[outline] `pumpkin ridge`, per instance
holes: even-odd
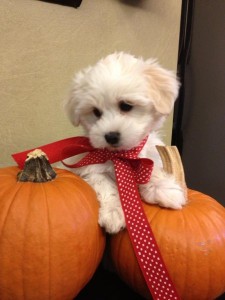
[[[61,180],[59,175],[57,171],[57,175],[56,179],[47,183],[38,183],[41,184],[44,190],[46,202],[46,206],[48,214],[49,237],[49,298],[50,300],[51,298],[51,294],[54,293],[52,290],[51,278],[53,277],[52,265],[51,260],[52,254],[51,256],[51,251],[50,249],[52,249],[51,242],[51,230],[52,226],[50,220],[51,219],[50,214],[50,208],[49,204],[50,198],[52,198],[51,194],[56,191],[58,191],[55,193],[59,196],[63,195],[59,198],[62,198],[62,200],[64,195],[65,198],[65,191],[67,191],[66,185],[70,186],[72,184],[64,180],[64,173],[62,172],[63,177],[61,177]],[[62,206],[62,211],[65,212],[66,210],[67,218],[70,216],[72,220],[73,216],[74,218],[73,213],[74,215],[73,210],[72,211],[70,206],[69,208],[69,203],[66,201],[61,201],[60,203]],[[45,188],[46,184],[48,184],[48,188],[51,184],[52,190],[47,195]],[[82,193],[80,190],[76,191],[76,195],[77,195],[79,191],[79,198],[83,197]],[[61,181],[62,187],[57,184]],[[75,189],[78,186],[74,183]],[[72,176],[68,176],[65,178],[69,178]],[[68,198],[70,195],[70,193],[68,193]],[[71,182],[73,183],[72,179],[71,177]],[[54,202],[54,199],[52,199],[52,202]]]
[[[182,268],[183,268],[184,271],[183,282],[181,286],[181,291],[185,290],[187,274],[188,274],[188,257],[187,253],[191,252],[190,251],[190,246],[188,244],[188,240],[186,239],[184,239],[186,243],[185,246],[185,250],[186,248],[185,254],[183,256],[185,259],[185,261]],[[186,206],[185,208],[180,210],[184,225],[184,230],[185,232],[187,227],[186,223],[187,225],[187,220],[186,216],[184,212],[184,209],[186,209]],[[179,283],[182,277],[181,275],[179,278]]]
[[[1,244],[0,250],[0,254],[3,250],[4,253],[4,248],[6,247],[4,242],[5,238],[7,235],[8,220],[11,213],[13,207],[18,199],[18,195],[22,189],[23,188],[23,184],[21,184],[17,185],[17,188],[15,192],[10,183],[10,187],[11,188],[7,189],[7,193],[9,190],[10,194],[8,195],[7,196],[9,204],[7,208],[7,210],[5,214],[4,219],[1,225],[0,240],[0,246]],[[1,278],[5,271],[5,265],[1,265],[0,272],[0,278]],[[10,174],[8,177],[10,178],[11,181],[13,175]],[[4,201],[4,199],[0,199],[3,201]],[[16,178],[16,174],[15,172],[15,176]],[[0,184],[1,186],[1,181]],[[16,183],[16,180],[15,181]]]
[[[50,213],[50,205],[49,201],[55,202],[53,198],[52,200],[52,195],[51,195],[53,191],[57,191],[56,195],[61,196],[59,195],[64,195],[60,188],[59,188],[57,184],[58,182],[58,174],[57,172],[57,176],[54,180],[44,183],[39,183],[37,184],[41,184],[44,196],[47,214],[48,232],[48,246],[49,244],[48,251],[48,286],[49,290],[48,297],[49,300],[55,298],[54,297],[54,290],[53,292],[54,287],[52,284],[51,280],[53,276],[53,271],[52,264],[53,266],[52,259],[52,255],[51,251],[52,247],[51,243],[52,237],[51,239],[52,231],[52,226],[50,220],[51,220]],[[61,201],[60,204],[67,208],[66,209],[67,213],[71,213],[71,210],[65,205],[65,201]],[[52,189],[49,193],[49,188],[51,184]],[[47,187],[48,185],[47,194],[45,187]],[[52,297],[53,294],[53,298]]]
[[[144,203],[147,207],[151,207],[152,205],[153,209],[156,208],[157,208],[156,212],[155,210],[153,215],[151,211],[151,216],[149,217],[147,216],[148,221],[150,224],[155,221],[155,218],[157,218],[162,208],[155,207],[157,206],[153,204],[154,205],[149,204],[145,202]]]
[[[195,204],[195,205],[201,203],[199,204],[203,204],[202,208],[204,208],[204,202],[207,202],[207,204],[210,204],[210,208],[211,206],[214,211],[215,207],[215,200],[210,196],[201,192],[190,189],[188,189],[189,191],[189,202],[187,203],[187,207],[190,202],[191,202]],[[216,207],[224,207],[216,201]]]
[[[78,196],[79,194],[79,199],[82,199],[79,201],[79,205],[82,205],[82,208],[87,209],[87,206],[85,205],[83,205],[83,203],[85,199],[83,192],[81,192],[81,190],[76,191],[76,195]],[[73,218],[73,214],[69,205],[67,201],[62,201],[63,206],[69,215]],[[54,184],[54,182],[51,182],[51,183],[57,191],[57,194],[60,195],[65,195],[65,191],[63,190],[62,189],[60,185],[60,188],[58,184]],[[78,189],[77,188],[77,183],[75,184],[74,182],[74,188]],[[65,189],[66,182],[64,182],[63,185],[64,186],[63,189]],[[68,193],[68,198],[70,195],[70,193]],[[92,213],[91,209],[89,209],[91,212]]]
[[[51,286],[52,287],[51,281],[52,275],[52,269],[51,256],[52,258],[51,252],[52,246],[51,248],[51,243],[50,220],[50,213],[49,204],[47,200],[47,195],[46,191],[45,186],[46,183],[40,183],[41,185],[44,196],[45,201],[46,205],[47,216],[48,232],[48,274],[49,272],[48,278],[49,298],[50,300],[51,298],[52,290]]]
[[[83,180],[84,182],[84,184],[86,184],[89,190],[89,192],[93,193],[94,196],[95,194],[96,202],[96,207],[97,205],[99,209],[99,206],[96,193],[89,184],[85,181],[81,178],[81,180]],[[89,202],[85,203],[88,204],[88,208],[91,214],[92,212],[93,216],[95,216],[94,212],[91,210],[91,206]],[[84,198],[84,194],[80,192],[80,196],[81,196],[83,200]],[[75,182],[74,185],[75,187]],[[85,208],[87,207],[86,205]]]
[[[10,195],[9,205],[6,213],[5,216],[4,220],[1,226],[1,228],[0,239],[3,235],[3,233],[6,225],[7,219],[9,215],[11,209],[15,202],[17,197],[16,196],[20,191],[21,190],[23,185],[21,184],[22,185],[18,185],[18,189],[13,193],[11,194],[13,195]],[[11,191],[10,190],[14,191],[11,187],[7,190]],[[6,196],[9,198],[9,195]]]
[[[152,224],[152,229],[155,234],[155,237],[160,250],[162,256],[169,273],[174,282],[180,282],[180,276],[178,271],[182,262],[184,257],[186,258],[186,255],[184,256],[179,251],[180,247],[179,243],[179,239],[174,238],[173,234],[175,229],[179,232],[183,232],[185,228],[186,222],[184,217],[181,213],[182,210],[176,211],[167,208],[163,208],[159,207],[159,212],[155,221],[155,222],[162,230],[159,231],[159,235],[154,224]],[[178,223],[176,216],[174,222],[170,220],[174,218],[173,215],[179,215],[183,222]],[[178,292],[182,291],[186,284],[185,277],[184,275],[184,279],[182,288],[179,286]],[[170,248],[170,241],[168,240],[173,240],[173,246],[172,252]],[[170,239],[169,232],[173,231]],[[166,235],[164,235],[164,229],[166,229]],[[187,267],[186,259],[185,260],[185,264]],[[185,273],[189,270],[186,268]],[[177,228],[179,225],[179,229]],[[168,225],[166,225],[169,224],[169,228]],[[172,223],[172,228],[171,226]]]
[[[97,230],[95,234],[96,234],[96,239],[98,243],[98,246],[100,246],[100,239],[97,239],[98,233],[98,229],[101,230],[98,225],[96,213],[93,210],[93,205],[90,204],[96,201],[96,212],[97,210],[97,205],[98,202],[94,191],[83,179],[71,173],[72,174],[69,173],[67,177],[67,178],[71,178],[71,182],[69,183],[65,180],[66,181],[62,180],[61,181],[59,176],[54,180],[48,183],[50,185],[55,189],[57,190],[57,194],[66,196],[65,191],[70,190],[66,188],[67,185],[70,186],[70,189],[74,187],[74,191],[76,194],[77,199],[80,199],[77,203],[78,207],[82,210],[86,211],[90,219],[90,215],[92,215],[92,220],[96,220],[96,224]],[[71,192],[69,192],[67,197],[68,201],[64,201],[60,204],[65,208],[67,216],[71,218],[72,220],[75,216],[77,219],[77,215],[74,215],[74,210],[70,208],[72,202],[74,206],[75,205],[74,201],[70,200],[71,196]],[[92,262],[94,259],[94,263],[97,264],[99,260],[99,254],[96,250],[95,254],[95,258],[92,257]],[[85,200],[87,195],[87,194],[92,195],[91,199],[93,200],[89,202]],[[93,276],[92,272],[87,271],[88,277]],[[87,186],[86,190],[85,188],[81,186],[81,182]],[[87,281],[83,283],[84,287],[88,281],[87,279]],[[85,219],[82,219],[82,222],[83,223],[85,221]],[[60,180],[61,182],[61,185],[59,185]],[[80,190],[78,187],[81,187]],[[77,179],[77,181],[75,180],[73,179]],[[96,199],[92,199],[95,197]],[[49,195],[48,200],[50,197]],[[81,220],[79,220],[80,223],[81,221]],[[93,252],[92,255],[93,257]],[[78,218],[77,221],[78,222]]]
[[[38,201],[42,201],[42,205],[44,206],[45,204],[45,209],[47,218],[48,230],[46,228],[45,232],[48,231],[48,248],[46,252],[45,250],[45,258],[47,257],[48,259],[48,272],[47,272],[46,268],[44,273],[48,275],[44,277],[48,279],[48,291],[46,291],[46,295],[48,295],[48,299],[51,299],[50,278],[51,280],[50,263],[50,237],[49,216],[49,209],[46,196],[45,185],[47,188],[47,186],[49,182],[41,183],[28,182],[24,182],[23,185],[26,186],[26,190],[27,188],[29,183],[29,189],[30,193],[29,199],[33,199],[34,198],[33,202]],[[32,205],[32,200],[27,203],[29,204],[28,209],[28,213],[26,216],[25,224],[24,229],[24,236],[27,237],[31,234],[29,232],[29,228],[27,225],[32,217],[33,206]],[[27,293],[26,285],[27,286],[24,274],[26,274],[26,272],[25,268],[27,259],[26,252],[27,251],[23,250],[23,260],[22,264],[23,276],[22,274],[23,281],[24,295],[24,299],[29,299],[29,293],[28,291],[28,295],[26,295]],[[39,187],[39,194],[38,198],[40,199],[35,199],[34,194],[35,196],[36,192],[34,188],[38,187],[37,186]],[[23,242],[23,249],[27,249],[27,238],[25,238]],[[40,193],[40,188],[42,192],[42,194],[40,194]],[[39,214],[42,214],[41,210]],[[47,252],[49,254],[47,255],[46,254]],[[45,288],[46,290],[46,286],[45,284]],[[28,233],[27,231],[28,228]],[[45,245],[46,247],[46,242]]]
[[[203,202],[203,205],[197,207],[193,206],[192,209],[192,214],[193,216],[193,211],[196,211],[196,215],[200,214],[199,213],[199,212],[203,215],[205,216],[203,217],[209,221],[206,222],[210,221],[214,228],[216,227],[217,229],[218,225],[218,224],[211,215],[209,217],[209,209],[206,210]],[[209,204],[213,204],[210,207],[213,211],[214,212],[212,213],[217,215],[219,206],[223,207],[218,203],[213,202],[214,201],[209,197],[211,196],[204,195],[208,198],[204,199],[204,200],[208,202],[209,199],[210,203],[211,201],[212,200],[212,203]],[[224,209],[224,219],[225,217],[225,207]],[[221,216],[221,212],[220,210],[220,214]],[[201,224],[200,221],[199,224]],[[195,194],[197,195],[196,192]],[[201,194],[200,192],[199,194]]]
[[[192,265],[194,265],[196,270],[197,268],[198,270],[199,261],[196,260],[197,256],[196,258],[194,251],[192,251],[194,245],[197,248],[196,251],[197,252],[201,251],[197,247],[199,242],[193,239],[188,239],[187,241],[188,236],[194,232],[194,228],[198,228],[198,235],[201,230],[201,235],[204,239],[204,235],[203,232],[200,228],[199,224],[200,224],[198,217],[194,214],[193,215],[193,210],[192,208],[191,219],[190,218],[190,214],[187,219],[187,216],[183,210],[182,213],[184,217],[186,226],[186,236],[187,244],[185,258],[186,258],[185,262],[186,270],[185,274],[185,278],[189,278],[189,273],[192,268]],[[191,294],[192,298],[194,293],[193,291],[198,287],[192,286],[193,287],[189,286],[188,287],[187,289],[187,281],[182,291],[182,294],[189,299],[193,299],[189,297]],[[205,281],[204,284],[204,290],[202,290],[201,295],[202,299],[208,299],[205,298],[206,290],[205,292],[205,287],[208,286],[210,287],[209,281],[209,277],[207,277],[207,284]],[[207,272],[205,272],[205,277],[207,273]],[[207,271],[208,271],[208,265],[207,267]]]
[[[210,287],[211,277],[211,272],[212,274],[211,270],[212,264],[209,264],[208,260],[207,263],[207,272],[204,272],[208,274],[207,279],[205,277],[206,281],[208,278],[208,282],[205,282],[205,299],[209,299],[212,297],[209,297],[210,293],[211,285]],[[201,222],[199,222],[199,226],[198,230],[201,231],[203,238],[204,236],[204,229]],[[198,209],[198,212],[201,211],[201,207],[199,211]],[[199,242],[199,244],[201,243],[205,243],[203,242]],[[204,216],[205,218],[205,213]],[[203,255],[205,255],[204,253]],[[203,292],[202,293],[203,295]]]
[[[83,203],[85,199],[84,194],[81,190],[77,191],[76,189],[76,192],[77,196],[79,192],[79,198],[81,198],[80,204],[81,204]],[[55,181],[51,182],[53,184],[54,188],[56,188],[58,190],[58,194],[64,194],[65,192],[60,189],[62,188],[57,185],[59,184],[54,184],[54,182]],[[63,203],[67,210],[68,208],[68,212],[71,213],[71,210],[65,202],[63,202]],[[72,182],[72,183],[77,190],[77,187],[79,183]],[[89,202],[86,203],[87,204],[88,203],[88,207],[91,213],[92,213],[91,209],[91,205],[90,207]],[[86,209],[87,207],[86,205],[84,206],[82,205],[82,207]],[[66,184],[66,182],[63,182],[64,187]],[[83,180],[82,178],[81,180]],[[96,200],[97,202],[97,199]]]
[[[26,239],[23,239],[22,254],[23,252],[22,256],[23,255],[21,266],[22,274],[22,284],[23,292],[23,296],[26,300],[26,296],[25,279],[24,275],[25,273],[25,268],[24,261],[26,261],[26,259],[25,250],[24,250],[26,247]],[[24,234],[26,237],[26,230],[29,217],[29,213],[30,209],[28,209],[28,214],[26,215],[26,219],[24,223],[25,224],[24,227]],[[31,188],[30,190],[30,185],[29,188],[29,195],[33,194],[32,193]],[[28,184],[27,187],[28,189]],[[30,202],[29,205],[30,207]],[[29,196],[28,198],[30,198]]]
[[[198,208],[198,212],[202,212],[200,213],[204,214],[204,218],[207,218],[207,222],[209,221],[213,226],[213,227],[218,229],[218,233],[220,230],[218,228],[218,224],[219,223],[215,222],[214,218],[213,218],[208,214],[209,210],[205,211],[207,210],[203,210],[203,207],[199,207],[201,208]],[[214,212],[212,213],[217,214],[217,211],[215,205],[213,208]],[[225,217],[225,212],[224,214],[224,219]]]

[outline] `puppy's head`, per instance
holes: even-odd
[[[175,75],[171,72],[164,69],[155,61],[150,59],[146,61],[142,59],[121,52],[112,54],[101,60],[94,66],[86,69],[75,75],[70,95],[65,104],[65,109],[70,119],[75,126],[81,124],[86,131],[92,145],[97,148],[107,148],[113,150],[129,149],[138,145],[143,138],[147,136],[149,132],[154,130],[160,127],[173,108],[173,105],[178,93],[179,85]]]

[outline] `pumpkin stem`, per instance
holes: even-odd
[[[187,186],[186,184],[184,170],[181,158],[178,150],[176,146],[156,146],[157,150],[159,153],[163,164],[163,168],[166,173],[171,174],[174,176],[178,184],[183,188],[186,195],[187,197]]]
[[[37,149],[33,151],[29,153],[28,152],[27,158],[25,161],[24,169],[18,173],[17,178],[18,182],[36,182],[38,183],[45,182],[53,180],[56,176],[56,174],[50,164],[47,156],[42,150],[38,149]]]

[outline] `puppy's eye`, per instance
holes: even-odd
[[[94,115],[98,118],[100,118],[102,116],[102,112],[97,108],[94,108],[93,111]]]
[[[133,106],[134,105],[129,104],[124,101],[120,101],[119,103],[119,107],[121,111],[126,112],[128,112],[132,110]]]

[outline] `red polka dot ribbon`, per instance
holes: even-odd
[[[145,158],[139,158],[138,156],[146,142],[147,138],[144,139],[139,146],[127,151],[110,151],[106,149],[96,149],[91,146],[89,140],[85,137],[77,137],[64,140],[40,147],[48,156],[50,163],[53,163],[81,153],[89,152],[86,156],[77,163],[72,165],[64,164],[73,168],[80,167],[91,164],[95,164],[104,163],[110,159],[113,163],[121,202],[125,217],[127,228],[133,247],[136,256],[142,273],[153,298],[159,300],[176,300],[180,299],[165,265],[158,246],[151,228],[143,209],[142,202],[139,195],[138,188],[138,184],[142,184],[147,183],[150,179],[153,166],[153,162],[149,159]],[[31,150],[12,155],[20,167],[22,167],[26,156]]]

